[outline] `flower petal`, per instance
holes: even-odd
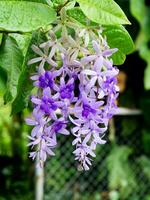
[[[36,57],[38,58],[34,58],[30,60],[29,60],[27,64],[29,65],[42,61],[43,57]]]
[[[26,118],[25,121],[27,125],[31,125],[32,126],[37,125],[37,123],[34,119]]]
[[[92,75],[96,76],[98,74],[96,72],[92,70],[86,69],[87,70],[83,70],[82,73],[86,75]]]

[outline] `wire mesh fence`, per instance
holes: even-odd
[[[106,137],[108,141],[107,144],[98,147],[96,152],[97,156],[90,171],[78,171],[77,166],[74,160],[73,149],[71,144],[72,136],[70,136],[66,141],[66,137],[59,137],[59,145],[56,151],[56,156],[52,158],[47,162],[45,172],[45,183],[44,200],[53,200],[51,199],[60,200],[150,200],[150,163],[148,159],[144,154],[144,150],[141,144],[143,139],[143,134],[140,127],[141,117],[115,117],[113,121],[110,123],[110,127]]]

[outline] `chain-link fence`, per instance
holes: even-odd
[[[96,152],[97,156],[90,171],[84,172],[86,171],[81,172],[77,171],[77,167],[75,161],[74,162],[73,148],[71,144],[72,136],[68,137],[59,137],[59,145],[56,151],[56,156],[47,161],[45,173],[45,200],[115,200],[150,200],[150,163],[148,159],[144,154],[144,150],[142,146],[143,136],[141,124],[142,117],[123,117],[116,117],[111,121],[109,131],[106,137],[108,141],[107,144],[98,147]]]

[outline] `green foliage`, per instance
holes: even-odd
[[[3,36],[2,32],[1,34],[0,32],[0,46],[2,41]]]
[[[140,156],[142,157],[138,158],[138,161],[141,167],[143,172],[148,179],[150,180],[150,159],[149,158],[145,156]]]
[[[109,195],[110,200],[119,200],[119,192],[114,190],[115,191],[111,191]]]
[[[14,33],[10,33],[9,36],[10,36],[16,40],[17,44],[22,52],[24,57],[26,54],[27,48],[28,50],[29,43],[31,40],[32,35],[30,34],[22,34]]]
[[[0,97],[3,96],[3,95],[5,91],[6,86],[6,82],[7,76],[5,71],[0,67]]]
[[[27,66],[27,62],[32,58],[33,58],[34,54],[31,48],[31,44],[37,44],[43,41],[43,38],[45,38],[45,35],[41,32],[34,32],[32,35],[32,39],[31,39],[27,49],[26,52],[26,54],[23,63],[22,70],[20,74],[18,83],[17,88],[17,95],[15,99],[12,104],[12,112],[10,113],[14,114],[21,111],[28,106],[29,96],[31,93],[32,87],[33,89],[32,83],[30,80],[30,76],[33,71],[33,69],[31,66]]]
[[[25,1],[34,2],[46,4],[49,3],[47,2],[52,0],[8,0],[11,1]],[[7,0],[2,0],[5,1],[9,1]]]
[[[0,98],[0,155],[5,155],[10,156],[12,155],[11,144],[11,137],[9,132],[9,128],[8,128],[11,123],[11,119],[8,113],[10,113],[10,107],[9,105],[4,107],[3,105],[2,107],[3,103],[2,98]]]
[[[150,200],[150,195],[147,195],[144,200]]]
[[[5,38],[0,50],[0,65],[7,73],[7,85],[6,92],[4,96],[4,102],[6,103],[12,101],[15,97],[17,93],[17,89],[16,88],[21,70],[21,68],[23,60],[23,56],[21,51],[18,46],[16,42],[12,37],[9,36],[5,37]]]
[[[2,30],[10,32],[18,32],[16,31],[23,32],[28,32],[39,29],[40,28],[44,28],[55,20],[56,20],[56,14],[54,10],[50,7],[44,4],[34,2],[20,1],[0,1],[0,30]]]
[[[127,136],[131,135],[136,130],[138,126],[138,122],[137,121],[134,117],[129,117],[131,118],[127,117],[123,119],[121,124],[122,126],[122,135]]]
[[[76,23],[80,23],[80,25],[86,27],[90,27],[94,26],[94,27],[98,26],[98,24],[89,20],[85,15],[81,9],[79,8],[81,7],[74,7],[74,8],[67,10],[67,15],[68,13],[69,17],[74,18],[72,19],[76,20]]]
[[[65,5],[67,1],[68,3],[68,0],[52,0],[52,2],[55,7]]]
[[[141,58],[145,60],[147,63],[147,67],[145,71],[145,75],[144,79],[145,89],[150,89],[150,55],[150,49],[148,43],[149,45],[150,37],[150,7],[146,7],[145,2],[144,0],[131,0],[130,3],[131,1],[130,7],[132,15],[136,18],[140,25],[140,31],[136,41],[136,47],[140,54]]]
[[[143,130],[142,138],[143,146],[144,150],[147,155],[150,155],[150,130]]]
[[[111,25],[126,24],[130,24],[130,23],[121,9],[113,0],[100,0],[102,1],[96,0],[78,0],[79,3],[82,10],[87,17],[93,21],[99,24],[104,25]]]
[[[112,190],[119,190],[120,194],[122,197],[123,198],[128,197],[136,187],[136,181],[133,173],[132,172],[128,159],[129,156],[131,155],[132,151],[129,147],[125,146],[114,146],[107,158],[107,164],[109,172],[109,188]]]
[[[126,54],[127,55],[133,52],[134,48],[134,44],[132,40],[132,39],[129,34],[123,26],[119,25],[117,26],[107,26],[104,28],[103,35],[107,37],[107,39],[108,43],[111,48],[118,48],[118,52],[117,52],[112,56],[114,63],[114,64],[118,65],[123,64],[126,58]]]
[[[149,115],[150,117],[150,93],[148,90],[144,96],[143,94],[143,98],[142,96],[140,106],[143,112],[144,121],[146,126],[149,127],[150,130]]]

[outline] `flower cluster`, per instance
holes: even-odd
[[[35,87],[37,87],[37,94],[31,97],[31,100],[34,105],[33,115],[33,119],[26,119],[26,123],[29,125],[34,126],[31,133],[29,146],[36,147],[30,154],[33,159],[38,156],[39,164],[41,167],[46,160],[48,154],[51,156],[55,155],[53,150],[57,144],[57,135],[60,134],[67,135],[72,134],[74,139],[73,139],[72,144],[75,148],[74,152],[75,158],[79,163],[79,169],[88,170],[91,163],[92,157],[96,156],[94,152],[96,148],[97,144],[105,144],[104,135],[107,129],[109,120],[116,112],[116,99],[118,95],[118,90],[116,76],[118,73],[118,69],[114,67],[110,56],[118,50],[116,49],[110,49],[106,41],[102,36],[100,31],[98,30],[96,34],[90,30],[90,32],[87,30],[76,30],[74,38],[65,31],[61,37],[57,38],[54,32],[50,32],[50,37],[48,41],[39,45],[39,47],[33,45],[32,48],[35,53],[40,55],[36,58],[31,59],[28,64],[38,63],[37,72],[31,78]],[[68,124],[71,124],[71,129],[69,132]]]

